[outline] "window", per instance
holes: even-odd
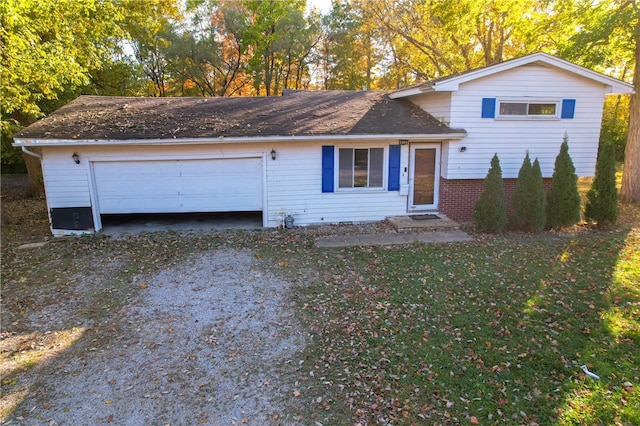
[[[338,187],[343,189],[346,188],[383,188],[384,164],[384,148],[339,148],[338,153]]]
[[[551,118],[557,118],[558,104],[557,102],[537,102],[515,101],[500,101],[499,103],[498,116],[505,118],[513,117],[514,118],[530,117]]]

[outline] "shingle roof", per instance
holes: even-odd
[[[19,139],[141,140],[150,139],[288,136],[401,134],[437,134],[460,133],[465,131],[451,129],[409,101],[389,99],[386,93],[371,91],[287,91],[281,97],[186,98],[145,98],[82,96],[23,130],[14,138]]]

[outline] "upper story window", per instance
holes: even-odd
[[[515,101],[509,100],[507,101],[499,101],[498,117],[509,118],[537,117],[544,118],[558,118],[558,102],[537,102]]]
[[[342,189],[355,188],[376,188],[378,189],[383,187],[384,166],[384,148],[338,148],[338,187]]]
[[[554,100],[544,99],[532,100],[534,99],[502,98],[482,98],[481,113],[481,118],[489,118],[507,120],[534,120],[573,119],[576,107],[576,99],[561,99]]]

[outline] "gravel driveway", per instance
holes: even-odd
[[[289,424],[281,413],[297,392],[294,385],[281,380],[281,368],[286,367],[304,344],[304,337],[293,322],[293,307],[287,303],[288,284],[266,272],[250,250],[219,249],[191,256],[177,266],[144,278],[136,277],[133,284],[140,287],[137,297],[122,308],[118,324],[113,327],[113,338],[93,341],[93,345],[80,352],[43,378],[47,391],[28,416],[11,418],[12,424],[56,424],[75,425],[98,424],[137,425],[187,425],[204,423],[218,425],[249,424]]]

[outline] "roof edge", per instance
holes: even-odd
[[[397,99],[411,96],[420,94],[424,92],[422,88],[426,84],[420,84],[420,85],[408,87],[407,88],[399,89],[387,95],[391,99]]]
[[[166,145],[199,144],[246,143],[281,142],[312,141],[324,141],[337,140],[341,141],[358,140],[441,140],[459,140],[468,136],[464,129],[454,129],[453,133],[431,134],[400,134],[324,135],[298,136],[239,137],[207,138],[148,139],[106,139],[102,140],[90,139],[48,139],[14,138],[13,146],[19,147],[26,146],[95,146],[118,145]]]

